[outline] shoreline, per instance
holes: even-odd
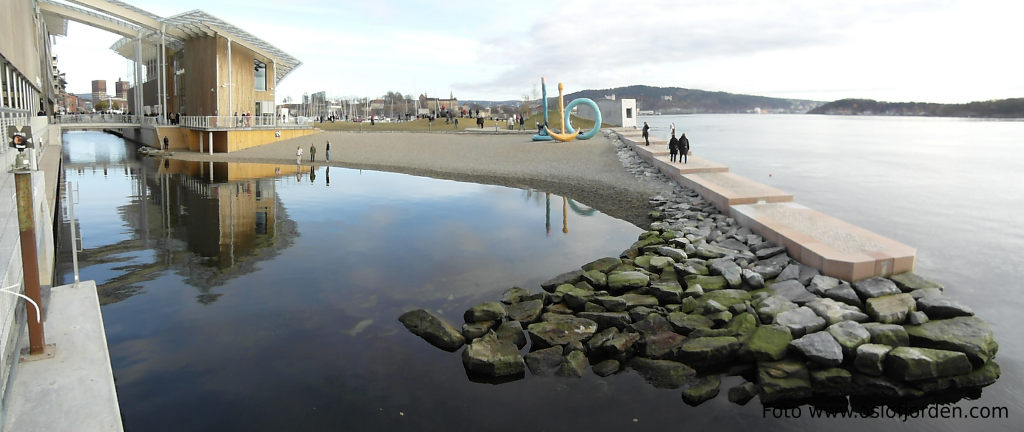
[[[672,186],[648,176],[637,176],[624,169],[614,142],[602,134],[590,140],[564,143],[536,142],[521,134],[444,134],[405,132],[373,133],[326,131],[314,135],[290,139],[226,154],[221,153],[212,155],[193,152],[174,152],[169,158],[188,161],[250,163],[294,164],[296,147],[303,148],[302,165],[324,166],[385,171],[443,179],[540,190],[572,198],[601,212],[645,228],[650,222],[648,201],[651,196],[672,191]],[[332,161],[325,161],[325,144],[330,139]],[[317,159],[310,164],[309,153],[311,144],[317,147]]]

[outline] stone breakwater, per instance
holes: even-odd
[[[471,375],[496,379],[520,379],[526,374],[582,377],[588,369],[600,377],[632,370],[656,388],[681,389],[684,402],[695,405],[719,395],[722,374],[742,376],[746,381],[728,390],[728,400],[743,405],[758,395],[764,405],[823,396],[856,396],[914,399],[945,391],[975,389],[994,383],[1001,373],[995,358],[998,347],[991,330],[967,305],[945,295],[944,286],[912,273],[849,282],[830,277],[791,259],[782,247],[770,243],[723,214],[693,191],[674,184],[671,195],[652,197],[651,227],[617,257],[604,257],[542,283],[539,292],[512,286],[499,299],[467,309],[460,329],[421,309],[405,313],[398,319],[412,332],[440,348],[453,352],[466,345],[461,354],[464,366]],[[651,177],[675,184],[620,143],[618,153],[626,169],[639,177]]]

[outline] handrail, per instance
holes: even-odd
[[[186,128],[199,129],[239,129],[262,128],[273,128],[285,126],[310,126],[314,123],[311,118],[301,117],[290,117],[284,118],[276,116],[181,116],[179,125]]]

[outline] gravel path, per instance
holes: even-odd
[[[173,158],[200,161],[295,163],[296,146],[303,148],[303,165],[308,165],[309,145],[317,145],[317,160],[315,164],[388,171],[455,180],[536,189],[570,197],[607,214],[644,227],[648,225],[649,197],[667,191],[664,183],[644,178],[638,178],[624,169],[612,142],[600,134],[591,140],[567,142],[532,142],[528,135],[443,134],[435,133],[364,133],[331,131],[225,154],[208,155],[196,153],[176,152]],[[325,162],[325,144],[330,139],[332,146],[331,162]]]

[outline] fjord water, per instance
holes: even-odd
[[[514,284],[536,291],[540,281],[599,257],[617,254],[635,240],[640,229],[558,196],[538,192],[377,172],[319,168],[311,179],[308,166],[210,165],[135,159],[132,147],[115,138],[95,133],[65,134],[66,176],[82,189],[76,215],[83,237],[82,278],[97,279],[120,404],[127,430],[592,430],[708,428],[727,430],[755,427],[795,430],[826,427],[852,431],[874,426],[912,430],[1014,430],[1012,420],[879,419],[852,421],[802,418],[767,419],[756,400],[743,407],[728,403],[724,393],[741,379],[725,378],[718,398],[694,408],[681,402],[678,391],[654,389],[633,373],[577,379],[532,376],[498,385],[468,380],[458,354],[441,351],[407,332],[396,320],[404,310],[424,306],[458,326],[465,308],[500,297],[501,291]],[[1021,413],[1021,349],[1013,336],[1013,313],[1019,310],[1021,229],[1005,208],[1024,209],[1013,183],[941,186],[923,166],[946,155],[932,155],[931,146],[970,151],[944,139],[915,150],[900,148],[883,126],[889,119],[849,119],[874,132],[855,140],[837,125],[848,119],[801,116],[687,116],[672,120],[690,136],[695,153],[731,166],[733,171],[797,194],[797,201],[919,248],[918,271],[945,283],[952,296],[968,304],[995,328],[1004,376],[975,400],[961,400],[955,406],[1009,406],[1011,417]],[[989,144],[987,166],[967,169],[962,182],[975,182],[970,176],[1020,181],[1020,155],[1002,154],[1009,142],[1024,137],[1024,122],[969,122],[973,142]],[[922,121],[892,122],[909,137],[959,125],[959,120]],[[848,143],[876,143],[870,156],[845,151]],[[70,281],[70,257],[61,257],[62,280]],[[904,153],[924,159],[913,163],[901,160]],[[858,167],[857,157],[876,160]]]

